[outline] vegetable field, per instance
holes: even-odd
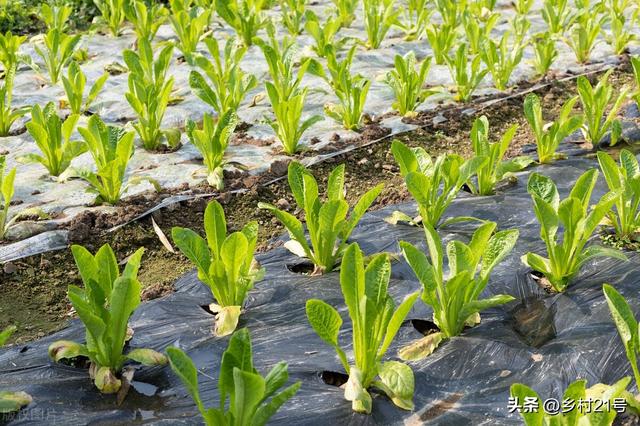
[[[34,5],[33,23],[21,25],[20,0],[0,1],[0,26],[13,29],[0,35],[0,347],[0,417],[6,424],[162,424],[253,425],[276,424],[465,424],[590,425],[633,424],[640,422],[639,316],[640,308],[640,168],[637,157],[640,140],[640,2],[633,0],[169,0],[94,0],[90,7],[57,0]]]

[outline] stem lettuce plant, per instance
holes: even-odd
[[[60,78],[63,69],[73,58],[73,56],[81,40],[81,36],[78,34],[73,36],[64,33],[57,29],[53,29],[48,31],[44,37],[44,47],[37,44],[34,47],[36,52],[42,59],[48,72],[51,84],[57,84]]]
[[[426,36],[433,52],[434,59],[438,65],[441,65],[447,63],[447,58],[457,39],[457,28],[446,24],[442,24],[430,23],[426,28]]]
[[[514,70],[520,62],[523,54],[524,46],[517,44],[509,31],[502,34],[499,44],[489,38],[485,42],[481,54],[483,60],[492,76],[495,87],[499,90],[505,90],[508,86],[510,77]]]
[[[182,53],[187,63],[192,65],[194,60],[194,55],[197,50],[197,45],[202,38],[206,30],[210,20],[210,10],[203,10],[196,6],[185,4],[184,0],[170,0],[171,12],[169,18],[173,29],[178,39],[177,46]]]
[[[302,32],[304,19],[306,10],[306,0],[278,0],[281,11],[282,23],[288,31],[290,35],[295,36],[299,35]]]
[[[396,361],[381,362],[384,356],[419,294],[419,291],[409,295],[396,307],[394,301],[387,291],[391,270],[391,265],[387,254],[378,254],[373,256],[365,269],[363,255],[356,242],[346,248],[340,271],[340,285],[353,327],[353,352],[354,362],[351,366],[344,351],[340,348],[338,340],[342,320],[337,310],[322,300],[310,298],[306,303],[307,319],[320,338],[335,349],[345,370],[349,377],[344,390],[345,399],[352,402],[353,411],[370,414],[373,402],[368,388],[374,387],[386,394],[396,406],[406,410],[413,410],[414,376],[409,365]]]
[[[258,83],[257,79],[254,75],[246,74],[239,65],[246,52],[246,47],[238,45],[235,38],[229,38],[226,42],[222,52],[216,38],[208,37],[204,41],[211,55],[211,60],[200,55],[196,60],[196,64],[205,75],[193,69],[189,76],[189,84],[195,95],[212,107],[221,117],[228,111],[236,111],[248,92],[255,88]]]
[[[455,53],[453,57],[447,55],[446,59],[452,79],[454,80],[455,94],[455,100],[463,102],[468,102],[479,85],[489,70],[485,68],[481,69],[482,62],[480,55],[476,55],[468,64],[468,49],[466,43],[461,43]]]
[[[355,12],[360,0],[332,0],[335,5],[337,9],[337,14],[343,27],[350,27],[355,18]]]
[[[598,161],[601,169],[610,191],[619,193],[615,203],[615,210],[612,209],[607,216],[614,228],[617,236],[621,238],[632,237],[636,235],[640,230],[640,167],[636,158],[629,150],[623,149],[620,153],[620,165],[617,165],[611,156],[606,153],[601,151],[597,153]]]
[[[54,103],[50,101],[43,110],[38,104],[31,109],[31,121],[26,124],[27,129],[41,152],[41,155],[35,154],[28,154],[19,158],[20,162],[29,163],[36,162],[42,164],[48,171],[51,176],[58,177],[68,168],[72,160],[87,150],[86,146],[83,142],[70,140],[79,118],[78,114],[71,114],[63,122],[59,116]]]
[[[394,10],[395,0],[363,0],[365,30],[368,38],[365,46],[369,49],[377,49],[381,44],[389,30],[397,20],[401,10]]]
[[[543,19],[547,25],[547,30],[552,36],[562,35],[567,27],[569,29],[576,16],[571,11],[568,0],[543,0],[543,7],[541,13]]]
[[[0,154],[0,241],[4,240],[9,229],[17,219],[18,215],[14,215],[13,219],[9,219],[9,210],[14,193],[14,185],[16,173],[16,167],[6,172],[6,157]]]
[[[400,19],[394,24],[405,32],[404,40],[409,41],[420,40],[424,35],[427,25],[430,21],[432,11],[428,6],[429,0],[408,0],[408,1],[404,10],[402,19]]]
[[[73,114],[81,114],[86,113],[99,94],[109,76],[108,72],[103,73],[92,85],[86,98],[84,96],[86,84],[86,76],[76,61],[73,61],[69,64],[67,76],[62,76],[63,87],[66,95],[69,108]]]
[[[519,126],[514,124],[504,133],[500,141],[492,143],[489,138],[489,123],[486,116],[481,116],[475,120],[471,132],[472,147],[476,156],[488,159],[485,163],[476,170],[476,181],[470,180],[467,183],[472,193],[479,195],[491,195],[495,193],[495,185],[512,174],[523,169],[530,164],[533,160],[526,156],[521,156],[513,158],[509,160],[502,160]]]
[[[180,141],[180,134],[177,129],[161,130],[162,120],[170,100],[174,81],[173,77],[166,78],[172,55],[173,45],[164,46],[155,60],[150,42],[146,40],[139,40],[137,53],[131,50],[124,50],[123,57],[130,71],[128,79],[128,92],[124,95],[137,116],[137,120],[133,125],[141,140],[143,147],[147,150],[153,151],[161,148],[164,140],[170,149],[178,148]]]
[[[92,0],[101,13],[102,23],[108,27],[112,36],[116,37],[120,35],[125,18],[125,14],[126,0]]]
[[[30,110],[30,106],[24,106],[17,108],[13,108],[12,105],[14,80],[18,64],[20,60],[19,52],[19,48],[26,38],[25,36],[15,36],[10,32],[3,34],[0,33],[0,60],[4,69],[4,77],[0,85],[0,137],[9,135],[14,122],[23,116]]]
[[[87,181],[90,186],[89,191],[97,194],[96,203],[116,204],[131,186],[147,181],[154,185],[156,191],[160,189],[158,183],[147,177],[134,177],[125,181],[125,175],[128,162],[134,151],[133,141],[134,137],[134,132],[126,132],[121,128],[105,125],[99,117],[95,115],[88,120],[88,127],[78,129],[84,140],[97,168],[96,172],[88,170],[77,170],[78,176]]]
[[[425,89],[424,86],[430,68],[432,57],[427,57],[421,63],[418,69],[415,55],[412,51],[404,56],[396,55],[394,62],[395,68],[385,75],[384,82],[393,90],[396,100],[392,105],[402,116],[414,116],[416,108],[429,97],[441,91],[436,89]]]
[[[611,257],[627,261],[626,256],[620,251],[595,245],[585,248],[590,238],[600,223],[607,215],[619,196],[620,192],[608,192],[594,205],[590,206],[591,195],[598,177],[598,171],[591,168],[577,179],[568,197],[561,201],[555,183],[549,178],[536,173],[530,175],[528,189],[533,201],[534,211],[540,225],[540,235],[546,246],[548,259],[530,251],[522,257],[522,262],[536,271],[544,275],[553,289],[558,292],[563,292],[584,263],[595,257]],[[561,225],[563,229],[562,242],[559,241],[558,234]]]
[[[415,220],[408,219],[413,223],[421,221],[434,228],[438,226],[443,215],[448,207],[455,198],[461,188],[487,161],[486,157],[477,157],[467,160],[456,154],[441,155],[434,161],[422,147],[410,148],[396,139],[392,144],[391,151],[400,168],[400,172],[404,179],[409,191],[418,204],[420,217]]]
[[[6,413],[12,413],[18,411],[32,402],[32,397],[28,394],[22,391],[18,392],[0,391],[0,415],[4,415]],[[16,326],[9,326],[0,331],[0,347],[4,346],[7,341],[16,330]]]
[[[515,299],[511,296],[501,294],[482,299],[480,297],[488,282],[492,271],[514,248],[519,234],[516,229],[495,232],[497,224],[493,222],[484,222],[474,233],[468,245],[460,241],[450,241],[446,246],[449,268],[449,275],[445,280],[443,267],[444,251],[442,243],[435,229],[425,222],[424,226],[430,260],[425,253],[409,243],[401,241],[400,246],[403,255],[423,287],[422,300],[433,309],[433,319],[439,330],[401,349],[399,355],[404,360],[418,360],[430,355],[442,341],[461,334],[465,326],[474,326],[480,322],[480,311],[507,303]]]
[[[198,381],[198,371],[190,357],[177,347],[169,347],[166,352],[171,368],[181,380],[194,401],[207,426],[238,426],[243,425],[264,426],[268,421],[288,399],[295,395],[301,385],[300,381],[279,391],[288,381],[288,365],[284,362],[278,362],[264,378],[254,367],[251,340],[248,330],[244,328],[233,334],[222,358],[217,386],[220,402],[218,408],[205,408],[200,395]]]
[[[585,0],[586,5],[577,12],[575,20],[569,30],[569,35],[564,38],[565,42],[573,51],[578,62],[585,65],[590,59],[591,53],[598,41],[598,37],[607,18],[601,14],[602,10],[602,3],[598,3],[591,7],[588,6],[589,0]]]
[[[142,39],[152,41],[161,25],[165,23],[169,16],[169,12],[165,6],[161,3],[152,2],[149,6],[143,0],[136,0],[127,3],[125,10],[127,20],[133,24],[137,39],[140,40]]]
[[[606,41],[613,49],[616,55],[621,55],[627,51],[629,43],[636,39],[638,37],[629,31],[630,26],[632,28],[637,20],[638,8],[627,22],[627,19],[624,14],[618,14],[613,10],[609,10],[609,19],[608,19],[610,30],[605,36]]]
[[[215,9],[217,13],[224,21],[235,30],[236,34],[242,39],[245,46],[248,47],[252,45],[254,37],[256,37],[258,31],[266,26],[268,21],[262,12],[265,7],[265,0],[215,0]]]
[[[298,256],[307,258],[313,262],[314,268],[312,275],[318,275],[332,271],[343,254],[348,239],[361,218],[383,189],[383,184],[378,185],[365,193],[354,206],[348,218],[349,206],[345,198],[344,180],[345,166],[341,165],[335,168],[329,176],[327,186],[327,198],[325,202],[320,199],[316,180],[310,172],[300,163],[293,161],[288,166],[288,182],[298,207],[304,212],[310,243],[305,235],[302,223],[293,215],[270,204],[260,202],[257,207],[270,210],[287,229],[291,240],[285,243],[285,247]]]
[[[556,47],[555,40],[551,34],[547,32],[534,36],[532,42],[534,53],[533,65],[537,75],[541,77],[546,75],[556,59],[557,59],[559,53]]]
[[[211,306],[211,310],[217,314],[214,332],[216,336],[225,336],[231,334],[236,328],[243,304],[249,291],[253,288],[255,282],[262,278],[264,271],[257,263],[254,257],[255,248],[258,232],[258,222],[250,222],[239,231],[227,234],[227,226],[223,208],[217,201],[213,200],[207,206],[204,216],[204,225],[206,240],[190,229],[176,227],[172,228],[172,236],[176,245],[185,256],[197,267],[199,280],[209,287],[216,301]]]
[[[542,112],[542,106],[539,97],[532,92],[525,98],[524,105],[524,115],[530,126],[536,138],[536,145],[538,157],[538,162],[543,164],[550,163],[559,158],[564,158],[564,156],[556,152],[561,141],[581,127],[583,122],[583,115],[571,115],[574,106],[578,99],[577,96],[570,99],[562,106],[556,120],[550,123],[544,123]]]
[[[577,89],[583,111],[584,119],[584,123],[581,130],[585,139],[596,147],[601,142],[607,132],[610,131],[610,146],[614,146],[617,142],[622,132],[622,126],[620,121],[616,117],[618,112],[627,98],[628,88],[623,86],[617,97],[614,97],[614,86],[607,82],[612,70],[610,70],[601,77],[594,88],[584,75],[577,78]],[[605,115],[608,108],[609,112]]]
[[[223,168],[225,164],[224,156],[231,137],[237,124],[237,116],[234,111],[228,110],[220,118],[215,118],[210,114],[204,113],[202,126],[201,130],[194,121],[188,120],[186,126],[186,132],[191,143],[196,147],[203,157],[204,163],[207,169],[207,183],[217,190],[222,190],[224,186]]]
[[[305,16],[305,30],[313,39],[315,44],[312,47],[313,51],[320,57],[324,58],[327,54],[327,50],[331,44],[338,49],[343,46],[346,40],[345,38],[336,41],[336,36],[341,27],[341,20],[337,16],[335,17],[329,16],[322,24],[319,20],[316,14],[312,10],[307,10]]]
[[[472,55],[476,55],[481,53],[486,40],[490,39],[491,32],[500,17],[500,13],[490,13],[483,19],[479,19],[479,17],[468,10],[465,10],[462,16],[462,25],[464,29],[469,48],[469,53]]]
[[[40,17],[45,24],[48,30],[57,29],[62,32],[66,31],[68,26],[68,21],[74,9],[70,5],[64,4],[49,4],[45,2],[41,4],[40,11]]]
[[[149,366],[164,365],[168,362],[165,356],[151,349],[136,348],[124,353],[127,339],[129,318],[140,303],[141,285],[137,276],[144,249],[140,249],[130,256],[124,269],[121,273],[113,249],[108,245],[101,246],[95,256],[82,246],[74,245],[71,249],[85,288],[69,285],[67,296],[86,329],[86,344],[64,340],[53,342],[48,348],[49,356],[56,362],[81,356],[89,357],[90,363],[89,373],[96,387],[104,394],[118,393],[124,380],[118,377],[126,360],[130,360]]]

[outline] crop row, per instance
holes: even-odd
[[[491,34],[501,16],[493,1],[410,1],[405,9],[388,0],[336,0],[338,14],[322,21],[299,0],[280,0],[281,20],[290,33],[280,38],[274,20],[267,17],[265,9],[274,2],[247,0],[207,2],[172,1],[169,10],[162,5],[120,1],[98,2],[104,22],[114,36],[119,36],[127,19],[136,33],[135,47],[122,52],[129,76],[126,99],[137,117],[131,124],[143,148],[151,151],[180,149],[181,129],[162,127],[167,107],[178,100],[174,95],[174,77],[168,72],[176,46],[190,67],[189,84],[193,93],[215,111],[215,115],[206,112],[199,123],[188,119],[183,129],[191,143],[202,155],[209,185],[222,190],[225,152],[239,120],[238,109],[248,92],[258,87],[258,79],[239,65],[252,43],[262,50],[271,80],[263,83],[274,115],[266,119],[288,155],[301,150],[301,136],[323,117],[319,115],[304,117],[304,106],[310,88],[302,85],[305,74],[320,76],[334,93],[339,103],[325,105],[325,114],[353,131],[363,127],[364,107],[372,79],[351,71],[352,62],[360,47],[375,50],[391,27],[404,29],[409,40],[427,39],[434,55],[418,61],[414,52],[395,56],[394,68],[383,77],[395,95],[393,107],[402,115],[416,115],[416,108],[429,97],[445,91],[440,87],[426,87],[431,62],[448,65],[454,85],[454,99],[467,102],[488,73],[499,90],[507,90],[512,72],[522,60],[524,47],[533,46],[537,73],[544,76],[559,54],[555,44],[562,40],[574,49],[578,62],[587,62],[605,23],[610,27],[606,38],[620,54],[635,37],[629,32],[637,19],[629,1],[609,0],[600,2],[578,1],[572,9],[566,1],[546,0],[540,13],[548,28],[544,34],[529,35],[531,1],[517,2],[515,17],[509,23],[511,29],[495,41]],[[34,46],[41,68],[32,57],[19,53],[25,38],[7,34],[0,37],[0,60],[6,73],[0,88],[0,135],[9,135],[16,120],[30,112],[27,128],[40,153],[19,156],[18,161],[42,163],[50,175],[61,182],[74,176],[86,180],[98,203],[116,204],[131,185],[150,179],[136,178],[126,181],[127,162],[135,150],[133,131],[105,125],[95,114],[84,127],[78,129],[83,141],[71,140],[83,114],[89,114],[109,75],[105,73],[90,86],[80,64],[87,59],[87,52],[80,49],[81,35],[66,34],[70,6],[44,4],[40,13],[49,30]],[[51,85],[62,84],[66,97],[59,112],[55,104],[12,107],[14,76],[22,62],[42,73]],[[594,120],[588,123],[587,141],[598,143],[611,123],[613,144],[621,129],[614,117],[625,98],[622,94],[614,101],[607,124],[601,127]],[[361,5],[368,41],[340,37],[340,30],[349,26]],[[587,120],[594,119],[609,106],[608,92],[593,99],[580,98]],[[316,57],[298,57],[296,36],[305,32],[313,38]],[[221,42],[210,34],[216,16],[236,31],[236,36]],[[155,55],[153,41],[161,25],[168,20],[177,39],[159,44]],[[73,159],[89,150],[95,164],[95,171],[70,168]],[[197,49],[202,40],[207,53]]]

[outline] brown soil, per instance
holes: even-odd
[[[85,245],[93,253],[101,244],[110,243],[120,259],[124,259],[139,247],[147,247],[139,277],[144,287],[143,297],[148,300],[172,292],[174,280],[192,267],[184,256],[171,253],[161,245],[151,223],[151,216],[168,237],[173,226],[189,227],[202,233],[203,212],[208,200],[202,198],[176,204],[110,233],[105,232],[115,224],[134,218],[158,199],[140,197],[128,202],[118,215],[88,213],[70,225],[72,241]],[[5,265],[0,272],[0,328],[14,323],[19,328],[12,341],[23,342],[49,334],[63,327],[70,317],[70,306],[66,298],[66,289],[69,284],[79,284],[79,279],[70,250],[35,256]],[[263,184],[286,172],[286,163],[273,165],[273,172],[262,177],[248,177],[242,173],[228,174],[228,189],[242,190],[236,193],[226,192],[217,197],[224,207],[230,229],[238,229],[250,220],[258,220],[260,227],[259,251],[270,249],[270,240],[285,231],[279,222],[269,214],[256,208],[259,201],[272,203],[299,215],[285,178],[267,185]],[[392,140],[387,139],[331,158],[311,168],[323,188],[330,171],[341,162],[346,164],[347,200],[352,203],[371,187],[381,182],[385,182],[385,189],[371,209],[404,201],[409,197],[389,149]],[[396,138],[411,146],[422,146],[433,155],[450,152],[455,152],[467,157],[472,153],[468,134],[476,115],[460,113],[469,106],[441,111],[447,120],[433,125],[434,114],[423,114],[412,120],[422,125],[421,129],[403,134]],[[496,138],[514,123],[520,126],[507,155],[511,157],[521,154],[523,146],[534,141],[522,114],[522,96],[507,99],[485,108],[480,112],[488,117],[492,134]],[[552,82],[537,93],[543,100],[548,120],[553,118],[561,105],[575,90],[575,80]],[[620,67],[612,76],[616,88],[632,81],[629,64]],[[387,131],[373,122],[360,142],[364,144],[385,135]],[[196,192],[209,193],[211,189],[204,186],[191,189]],[[347,141],[335,141],[345,145]]]

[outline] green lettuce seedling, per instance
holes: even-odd
[[[397,308],[387,290],[392,266],[386,254],[373,255],[365,269],[363,255],[356,242],[346,248],[340,271],[340,285],[353,327],[353,365],[349,364],[346,353],[340,348],[338,341],[342,320],[337,310],[322,300],[311,299],[306,302],[307,319],[320,338],[335,349],[345,370],[349,377],[344,390],[345,399],[352,402],[352,409],[357,412],[370,414],[372,407],[372,399],[368,390],[372,387],[378,389],[388,396],[395,405],[406,410],[413,410],[414,376],[410,367],[403,363],[396,361],[381,362],[384,356],[407,315],[418,297],[419,292],[412,293],[403,300]]]
[[[400,13],[400,9],[395,9],[395,0],[363,0],[364,20],[365,30],[368,36],[365,46],[369,49],[375,49],[379,48],[387,33],[396,21]]]
[[[332,45],[339,49],[341,47],[346,43],[346,37],[336,41],[336,36],[341,27],[341,21],[339,17],[335,17],[329,16],[322,24],[319,20],[316,14],[312,10],[307,10],[305,14],[305,30],[313,39],[315,44],[312,47],[313,51],[320,57],[324,58],[327,54],[327,50],[328,46]]]
[[[113,37],[116,37],[120,35],[125,18],[125,12],[126,0],[92,0],[101,13],[102,23],[108,27]]]
[[[0,391],[0,414],[10,413],[19,411],[22,408],[32,402],[32,397],[28,394],[22,391],[18,392]],[[0,347],[4,346],[6,342],[16,330],[16,326],[9,326],[0,331]]]
[[[350,27],[355,18],[355,12],[360,2],[359,0],[332,0],[335,5],[337,9],[337,14],[343,27]]]
[[[205,408],[200,395],[198,381],[198,370],[189,356],[176,347],[167,347],[167,355],[172,369],[179,377],[194,401],[207,426],[237,426],[241,425],[264,426],[285,402],[295,395],[301,385],[300,381],[278,392],[288,381],[287,363],[283,362],[277,363],[264,378],[253,366],[251,339],[247,328],[234,332],[222,357],[217,387],[219,393],[220,403],[218,408]]]
[[[534,36],[532,42],[535,56],[532,62],[537,75],[541,77],[546,75],[552,65],[557,58],[559,53],[556,47],[556,42],[552,35],[548,32]]]
[[[580,176],[574,184],[568,197],[561,202],[557,188],[553,180],[537,173],[531,173],[528,184],[528,189],[533,201],[535,214],[540,224],[540,235],[546,246],[548,259],[530,251],[522,257],[522,262],[536,271],[544,275],[553,289],[558,292],[564,291],[581,266],[590,259],[597,257],[611,257],[623,260],[628,258],[620,251],[595,245],[585,248],[591,236],[619,197],[620,193],[613,191],[606,194],[594,205],[590,206],[591,195],[598,177],[598,171],[592,168]],[[563,229],[562,242],[558,241],[558,231],[561,225]]]
[[[306,10],[306,0],[278,0],[281,11],[282,23],[288,31],[290,35],[295,36],[299,35],[302,32],[304,19]]]
[[[433,52],[435,61],[439,65],[447,63],[447,58],[457,39],[457,28],[446,24],[439,24],[432,22],[426,26],[426,36]]]
[[[491,32],[500,17],[500,14],[495,12],[494,13],[490,12],[486,9],[479,11],[480,15],[477,14],[468,10],[465,10],[462,15],[462,26],[463,26],[468,44],[470,55],[476,55],[481,53],[486,40],[490,39]]]
[[[628,21],[624,13],[618,15],[613,9],[609,9],[609,21],[610,31],[605,36],[606,41],[613,49],[617,55],[621,55],[627,51],[629,43],[637,39],[637,36],[629,31],[635,24],[637,20],[638,10],[636,9]]]
[[[69,64],[67,76],[62,76],[63,87],[66,95],[69,108],[73,114],[82,114],[86,112],[99,94],[110,74],[105,72],[92,85],[86,98],[84,97],[84,93],[86,85],[86,77],[81,68],[75,60]]]
[[[584,122],[581,130],[585,139],[595,146],[598,145],[608,131],[610,131],[610,146],[615,145],[622,133],[622,126],[620,121],[616,117],[618,112],[627,98],[628,88],[622,87],[617,97],[614,97],[614,86],[607,82],[612,70],[610,70],[601,77],[594,88],[585,76],[578,77],[577,82],[577,89],[580,99],[584,116]]]
[[[183,55],[187,63],[194,64],[194,55],[197,49],[197,45],[202,38],[209,24],[211,11],[207,9],[202,10],[199,6],[191,6],[183,0],[170,0],[171,13],[169,17],[173,29],[178,39],[176,45]]]
[[[430,20],[433,11],[428,6],[429,0],[408,0],[406,5],[403,9],[403,15],[402,19],[398,19],[395,25],[405,32],[404,40],[407,41],[421,40],[425,33],[426,28]]]
[[[482,61],[480,55],[475,56],[468,64],[469,55],[466,43],[461,43],[455,53],[453,57],[447,55],[445,58],[452,78],[454,81],[455,94],[454,99],[463,102],[468,102],[479,85],[489,70],[487,69],[481,69],[481,65]]]
[[[154,2],[149,6],[142,0],[127,2],[125,6],[125,12],[127,20],[133,24],[137,39],[140,40],[142,39],[152,41],[161,25],[165,23],[170,13],[163,4]]]
[[[549,33],[554,36],[561,35],[565,32],[566,28],[570,28],[576,16],[571,11],[568,0],[543,0],[543,7],[541,11],[542,17],[546,24]]]
[[[10,221],[9,216],[9,209],[14,193],[14,184],[16,173],[16,167],[7,172],[5,171],[6,167],[6,157],[0,154],[0,241],[4,240],[6,233],[13,224],[17,218],[17,214]]]
[[[606,15],[602,14],[604,4],[600,2],[593,5],[593,7],[589,7],[590,0],[584,0],[584,7],[580,8],[568,32],[568,36],[564,37],[564,41],[573,51],[578,62],[584,64],[590,60],[591,54],[594,48],[599,41],[598,37],[607,19]]]
[[[432,57],[427,57],[420,63],[420,67],[416,69],[417,63],[414,52],[412,51],[404,56],[396,55],[394,62],[395,68],[385,75],[384,82],[393,90],[396,100],[392,105],[402,116],[415,116],[417,107],[429,97],[442,91],[437,89],[425,89],[424,86],[430,68]]]
[[[524,49],[523,45],[517,43],[517,41],[508,30],[502,36],[498,44],[489,38],[485,41],[481,53],[481,57],[492,76],[495,87],[499,90],[506,90],[510,77],[514,70],[521,61]]]
[[[186,132],[192,144],[196,147],[203,157],[204,164],[207,169],[207,183],[213,187],[219,190],[224,188],[223,168],[225,164],[224,156],[231,137],[234,131],[238,121],[237,116],[233,111],[229,110],[222,116],[216,119],[210,114],[205,113],[203,116],[202,129],[198,128],[197,124],[192,120],[187,120],[186,126]]]
[[[151,151],[160,150],[164,141],[170,149],[176,149],[180,143],[180,131],[175,128],[163,130],[161,126],[164,115],[171,99],[171,92],[173,88],[174,78],[167,76],[173,49],[172,45],[165,46],[154,60],[153,50],[149,40],[138,40],[138,53],[131,50],[124,50],[123,56],[129,70],[128,85],[128,92],[124,95],[137,116],[137,120],[133,125],[140,138],[144,148]]]
[[[344,178],[345,166],[341,165],[335,168],[329,176],[327,186],[327,200],[323,202],[319,197],[317,182],[311,173],[300,163],[293,161],[288,166],[288,182],[298,207],[303,210],[311,244],[307,241],[302,224],[295,216],[270,204],[264,203],[258,203],[259,208],[270,210],[287,229],[291,240],[285,243],[285,247],[298,256],[305,257],[312,261],[315,266],[312,275],[317,275],[332,271],[342,255],[349,237],[361,218],[383,189],[383,184],[378,185],[365,193],[354,206],[348,219],[349,205],[345,199]]]
[[[77,34],[72,36],[64,33],[57,29],[52,29],[47,32],[43,39],[44,47],[37,44],[33,47],[42,60],[48,72],[51,84],[57,84],[62,73],[63,68],[67,66],[72,59],[75,52],[78,47],[81,40],[81,35]]]
[[[237,44],[236,39],[232,37],[227,40],[222,53],[217,40],[208,36],[204,41],[211,55],[211,60],[203,56],[196,57],[196,64],[206,76],[209,81],[199,72],[192,70],[189,76],[189,84],[194,94],[209,105],[221,116],[228,111],[236,112],[247,93],[256,87],[258,83],[257,78],[253,75],[247,74],[240,68],[240,63],[246,52],[246,47],[242,47]]]
[[[167,364],[166,356],[151,349],[136,348],[124,353],[127,336],[132,333],[128,326],[129,319],[140,303],[141,286],[137,276],[144,249],[140,249],[130,256],[122,273],[119,271],[118,262],[113,251],[109,245],[102,246],[94,256],[82,246],[74,245],[71,249],[85,288],[72,285],[68,287],[68,298],[86,329],[86,344],[63,340],[52,343],[48,348],[49,356],[56,362],[81,356],[89,357],[90,363],[89,373],[96,387],[104,394],[116,393],[121,389],[123,379],[119,377],[125,361],[130,360],[150,366]]]
[[[619,192],[619,195],[615,203],[615,210],[612,209],[607,216],[614,228],[617,236],[621,238],[634,237],[640,230],[640,167],[634,154],[624,148],[620,153],[620,165],[618,166],[610,155],[601,151],[597,153],[598,161],[610,191]]]
[[[474,152],[477,157],[482,157],[488,160],[476,170],[476,181],[469,180],[467,183],[472,193],[479,195],[492,195],[495,191],[495,185],[499,182],[510,176],[514,173],[523,169],[534,161],[528,156],[521,156],[513,158],[509,160],[503,160],[505,154],[518,128],[516,124],[512,125],[503,135],[499,142],[490,143],[489,134],[489,124],[486,116],[482,116],[475,120],[471,132],[472,147]]]
[[[87,127],[78,129],[84,140],[97,168],[96,172],[84,169],[76,170],[77,175],[88,182],[90,186],[88,191],[97,194],[96,203],[116,204],[131,186],[147,181],[151,183],[158,192],[160,188],[156,181],[148,177],[140,176],[133,177],[125,181],[125,175],[128,163],[134,151],[133,141],[134,137],[134,132],[125,132],[122,128],[105,125],[98,116],[94,115],[89,119]]]
[[[527,15],[531,9],[535,1],[536,0],[518,0],[513,3],[513,4],[517,14],[520,15]]]
[[[41,154],[28,154],[20,157],[19,161],[25,163],[37,162],[43,165],[52,177],[58,177],[67,169],[74,158],[87,151],[87,147],[83,142],[70,140],[72,134],[79,118],[78,114],[71,114],[63,121],[59,118],[54,102],[49,102],[43,110],[38,104],[31,109],[31,121],[26,124],[27,129],[40,150]]]
[[[215,10],[220,17],[230,26],[234,29],[236,33],[243,41],[245,47],[251,46],[259,30],[267,26],[268,20],[264,15],[263,10],[266,6],[266,0],[215,0]]]
[[[524,103],[524,115],[532,130],[536,139],[536,145],[538,157],[538,162],[543,164],[550,163],[559,158],[565,158],[565,156],[556,152],[561,141],[581,127],[584,119],[582,115],[571,115],[574,106],[578,99],[577,96],[567,100],[561,108],[556,120],[550,123],[545,123],[542,114],[542,107],[539,97],[533,93],[526,96]]]
[[[515,300],[512,296],[501,294],[482,299],[480,297],[488,282],[492,271],[512,250],[516,243],[519,233],[516,229],[495,232],[496,222],[484,222],[474,233],[468,245],[460,241],[450,241],[446,246],[449,268],[449,275],[445,280],[443,264],[444,260],[442,243],[435,229],[425,222],[424,226],[430,260],[422,251],[409,243],[401,241],[400,245],[403,255],[423,286],[422,300],[434,310],[433,319],[439,330],[401,349],[399,355],[403,360],[420,360],[432,353],[442,341],[461,334],[465,326],[474,326],[480,322],[480,311]]]
[[[399,221],[407,221],[414,224],[420,222],[426,223],[435,228],[439,225],[470,218],[454,218],[440,224],[441,218],[462,187],[488,160],[484,157],[477,157],[467,160],[456,154],[441,155],[434,161],[422,147],[410,148],[396,139],[392,144],[391,151],[400,168],[400,172],[404,179],[409,191],[418,204],[420,216],[414,219],[397,211],[388,221],[395,224]]]
[[[525,385],[518,383],[513,384],[510,389],[510,394],[517,406],[526,426],[557,425],[612,425],[617,413],[613,406],[614,399],[623,398],[629,393],[625,390],[631,380],[628,376],[611,385],[607,385],[599,383],[586,389],[587,380],[578,380],[570,384],[565,391],[561,401],[572,401],[575,405],[573,409],[559,412],[547,413],[544,408],[541,397],[532,389]],[[525,409],[523,405],[528,401],[530,401]]]
[[[26,36],[16,36],[9,32],[3,34],[0,33],[0,60],[4,69],[4,77],[0,83],[0,137],[9,135],[12,126],[15,121],[26,114],[30,109],[29,105],[13,109],[12,102],[13,88],[17,66],[21,59],[19,53],[19,49],[22,43],[26,40]]]
[[[360,74],[352,74],[350,70],[355,52],[356,46],[352,47],[344,58],[340,62],[337,58],[337,54],[335,46],[329,45],[326,49],[328,76],[322,67],[309,67],[309,72],[317,75],[325,79],[332,88],[339,101],[339,105],[329,103],[324,106],[324,111],[326,115],[342,124],[345,129],[350,130],[356,130],[360,128],[363,116],[363,112],[371,81]]]
[[[468,1],[455,2],[448,0],[434,0],[433,3],[439,13],[440,13],[442,21],[445,25],[451,26],[453,28],[457,28],[460,24],[462,17],[462,13],[467,7]]]
[[[243,304],[247,294],[253,287],[255,282],[260,280],[264,274],[264,270],[255,262],[254,254],[258,231],[257,222],[251,222],[244,226],[241,231],[232,233],[227,236],[227,227],[223,207],[214,199],[206,208],[204,218],[204,226],[206,234],[206,241],[192,230],[179,227],[172,228],[172,236],[175,243],[185,256],[198,267],[198,279],[209,287],[217,304],[211,304],[212,311],[218,313],[214,332],[218,336],[224,336],[232,333],[236,328]]]
[[[40,17],[45,24],[48,30],[57,29],[63,32],[67,30],[69,20],[74,8],[66,4],[49,4],[45,2],[40,5]]]

